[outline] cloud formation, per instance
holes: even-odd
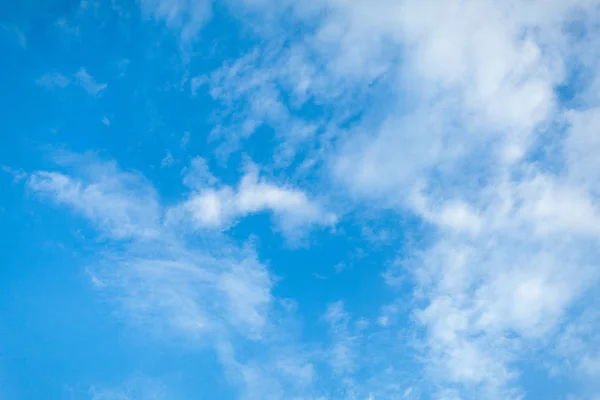
[[[311,363],[282,338],[287,335],[278,318],[286,318],[287,311],[272,294],[275,278],[260,261],[252,248],[240,246],[220,234],[197,235],[189,241],[178,227],[162,222],[169,211],[161,202],[152,184],[138,173],[122,171],[114,162],[103,161],[95,156],[61,153],[56,159],[62,167],[75,172],[36,171],[29,176],[26,187],[38,196],[70,209],[90,222],[100,234],[100,238],[107,247],[86,271],[96,289],[119,308],[118,315],[132,327],[157,340],[176,340],[194,348],[209,348],[216,352],[226,373],[243,388],[244,399],[260,399],[267,388],[274,393],[273,398],[284,398],[288,392],[282,388],[288,386],[303,390],[312,380]],[[295,213],[289,207],[294,206],[301,218],[313,208],[300,191],[287,191],[274,186],[253,181],[245,184],[236,196],[244,213],[235,215],[240,219],[245,213],[270,207],[279,212]],[[262,362],[237,353],[253,343],[268,349]],[[92,389],[92,398],[104,398],[120,391]],[[194,209],[196,213],[208,210]]]
[[[96,96],[98,95],[107,88],[107,84],[98,82],[88,73],[86,69],[82,67],[74,74],[72,79],[57,72],[45,74],[37,80],[37,84],[47,89],[64,89],[72,83],[80,87],[91,96]]]
[[[167,220],[180,222],[188,219],[194,229],[211,228],[221,229],[227,228],[239,219],[247,215],[268,211],[274,215],[282,228],[290,233],[295,229],[299,229],[313,224],[327,226],[335,224],[337,218],[334,213],[327,212],[309,198],[303,191],[289,187],[276,185],[259,177],[259,172],[256,167],[251,165],[241,179],[239,185],[235,188],[225,185],[216,185],[216,179],[209,172],[204,161],[198,158],[193,161],[194,169],[189,172],[184,180],[195,188],[195,192],[188,200],[170,210],[167,216]]]
[[[354,0],[273,1],[145,0],[138,2],[143,21],[173,39],[182,55],[167,84],[159,72],[160,88],[177,86],[183,90],[152,102],[154,88],[139,95],[156,115],[171,102],[189,112],[201,104],[209,110],[206,139],[186,129],[195,125],[174,112],[152,122],[152,134],[174,123],[173,136],[159,171],[143,171],[166,185],[92,156],[61,155],[56,169],[38,170],[27,175],[27,189],[85,219],[109,246],[87,271],[95,287],[112,300],[127,323],[160,338],[176,338],[191,345],[213,349],[223,371],[244,399],[528,399],[532,370],[549,382],[570,381],[564,396],[594,398],[600,390],[598,293],[600,234],[600,125],[598,0],[518,0]],[[287,299],[267,255],[259,254],[252,244],[236,242],[234,225],[265,215],[288,240],[313,234],[327,246],[307,262],[341,271],[348,253],[361,254],[365,267],[329,277],[325,293],[306,293],[299,299]],[[234,46],[224,55],[202,41],[210,19],[228,15],[243,39],[242,51]],[[107,87],[81,68],[74,74],[49,73],[36,80],[40,87],[59,90],[75,84],[97,101]],[[366,287],[374,276],[380,284],[369,296],[358,292]],[[244,160],[255,148],[261,156],[257,166]],[[180,161],[188,165],[175,180],[171,174]],[[329,246],[333,236],[342,237],[346,247]],[[154,40],[147,53],[158,52],[160,40]],[[297,286],[310,287],[299,272]],[[293,298],[303,290],[287,287]],[[379,236],[370,225],[383,227]],[[163,145],[153,161],[165,154]]]
[[[336,142],[324,152],[310,154],[313,169],[323,165],[335,183],[342,181],[350,196],[376,208],[417,215],[432,226],[436,241],[405,261],[420,297],[413,314],[422,327],[424,367],[444,397],[485,393],[487,398],[511,398],[519,396],[517,364],[524,347],[546,347],[564,327],[571,309],[584,300],[597,281],[596,255],[598,209],[595,165],[591,155],[597,152],[593,123],[598,105],[597,97],[586,96],[574,110],[565,105],[556,88],[568,79],[580,55],[574,52],[583,43],[594,43],[592,21],[599,11],[595,2],[456,1],[394,2],[384,0],[373,2],[320,1],[298,4],[279,4],[301,20],[316,20],[314,28],[282,50],[262,49],[232,65],[225,65],[218,86],[211,91],[223,98],[243,99],[249,103],[238,126],[265,118],[263,113],[251,105],[259,98],[255,91],[244,91],[258,81],[261,89],[272,84],[297,101],[315,101],[324,111],[342,106],[355,107],[356,89],[372,83],[373,95],[358,91],[358,99],[376,99],[372,106],[359,104],[361,118],[349,126],[336,117],[319,124]],[[270,124],[280,129],[279,121],[295,118],[293,107],[285,107]],[[574,23],[586,25],[587,33],[582,37],[571,32]],[[588,67],[599,59],[596,52],[585,59]],[[264,1],[249,6],[263,8]],[[269,98],[280,98],[277,90]]]

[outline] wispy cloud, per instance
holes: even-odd
[[[258,381],[274,376],[276,364],[280,370],[277,374],[281,377],[291,376],[311,381],[311,364],[302,360],[291,347],[277,344],[280,327],[271,322],[274,298],[271,292],[273,278],[251,248],[241,248],[226,238],[212,233],[189,242],[177,233],[177,228],[160,223],[166,211],[151,184],[139,174],[121,171],[114,163],[99,160],[96,156],[67,154],[60,157],[61,164],[77,171],[75,177],[61,172],[40,171],[32,173],[27,182],[28,188],[42,197],[69,208],[88,219],[99,231],[104,239],[120,245],[103,252],[94,265],[86,270],[94,286],[118,306],[120,315],[133,326],[156,338],[177,338],[193,346],[212,346],[222,359],[223,367],[231,373],[235,382],[241,376],[241,384],[248,387],[248,399],[258,399],[264,387]],[[241,360],[236,354],[237,343],[241,341],[266,341],[263,346],[277,346],[288,355],[281,354],[265,364],[253,365],[251,360]],[[94,394],[100,396],[111,391],[94,389]]]
[[[15,182],[19,182],[27,178],[28,175],[24,170],[18,169],[3,165],[0,165],[0,170],[12,176]]]
[[[85,68],[80,68],[74,75],[75,83],[85,90],[89,95],[95,96],[107,88],[107,83],[99,83],[87,72]]]
[[[46,74],[37,80],[37,84],[44,87],[48,89],[60,88],[64,88],[70,84],[70,80],[66,77],[61,74],[57,73],[49,73],[51,74]]]
[[[163,168],[171,166],[174,162],[175,161],[172,155],[168,150],[166,154],[161,161],[161,168]]]
[[[26,49],[27,47],[27,38],[22,30],[18,26],[11,24],[0,23],[0,29],[10,35],[14,37],[21,48]]]
[[[118,386],[94,385],[89,388],[88,393],[90,400],[129,400],[137,398],[142,398],[152,400],[165,400],[172,397],[165,385],[155,379],[151,379],[140,376],[134,376],[129,379]]]
[[[73,84],[77,85],[86,91],[90,96],[96,96],[107,88],[107,83],[99,83],[89,74],[85,68],[81,68],[70,78],[59,73],[52,73],[46,74],[37,80],[37,84],[47,89],[61,89]]]
[[[353,372],[356,367],[357,360],[355,339],[349,331],[349,315],[345,312],[344,307],[342,302],[338,302],[330,304],[324,317],[327,322],[330,326],[334,340],[330,352],[329,358],[333,371],[339,374],[345,374]]]
[[[202,76],[202,81],[207,83],[210,96],[223,107],[218,123],[210,134],[213,141],[221,142],[216,154],[224,159],[233,152],[238,150],[257,130],[266,125],[274,128],[278,145],[272,155],[275,166],[284,167],[292,163],[302,149],[308,148],[317,142],[317,134],[321,128],[322,121],[309,119],[295,115],[292,111],[301,107],[308,97],[299,89],[296,94],[297,85],[303,85],[298,76],[292,76],[293,72],[304,73],[295,70],[296,66],[287,64],[301,64],[298,68],[302,70],[303,54],[298,55],[292,50],[281,50],[278,46],[274,46],[275,50],[267,49],[264,54],[257,51],[251,51],[234,62],[227,63],[215,71],[208,77]],[[293,104],[288,104],[284,99],[288,93],[280,87],[293,91]],[[279,51],[282,51],[293,60],[275,58]]]
[[[59,204],[67,206],[88,219],[104,234],[113,239],[151,238],[159,235],[161,211],[156,192],[148,182],[137,174],[119,171],[117,166],[113,163],[98,163],[91,160],[87,166],[82,166],[81,176],[71,176],[58,172],[40,171],[32,173],[27,182],[27,186],[35,192]],[[136,203],[140,199],[144,199],[143,203]],[[78,159],[78,162],[89,162]]]
[[[190,133],[186,131],[182,136],[180,142],[180,147],[185,150],[187,147],[190,141]]]
[[[140,3],[143,11],[157,20],[164,22],[167,27],[178,31],[182,39],[187,40],[193,39],[210,18],[212,14],[212,0],[142,0]]]

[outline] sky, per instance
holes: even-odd
[[[600,400],[600,0],[23,0],[0,5],[0,400],[396,400]]]

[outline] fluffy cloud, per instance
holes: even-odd
[[[214,228],[221,229],[226,228],[239,219],[247,215],[268,211],[274,215],[284,230],[291,234],[292,230],[315,224],[327,226],[336,223],[336,216],[324,210],[309,198],[303,191],[285,186],[278,186],[259,177],[259,172],[255,167],[251,166],[241,179],[239,185],[235,188],[226,185],[220,186],[216,184],[216,180],[207,169],[205,162],[200,159],[196,159],[193,164],[193,168],[185,179],[187,183],[194,186],[197,191],[186,202],[170,210],[167,216],[168,221],[180,221],[189,219],[195,228]]]
[[[422,347],[429,378],[439,386],[441,399],[485,393],[487,398],[512,398],[519,397],[517,364],[522,348],[548,346],[571,317],[570,312],[595,287],[599,208],[597,197],[597,95],[584,92],[573,110],[565,103],[556,87],[568,83],[573,71],[582,67],[593,84],[598,53],[577,54],[583,43],[592,49],[596,30],[591,22],[598,13],[597,2],[523,1],[350,1],[323,0],[303,4],[247,2],[246,6],[284,8],[299,19],[313,23],[300,39],[290,38],[291,45],[283,51],[266,47],[261,55],[242,58],[238,64],[224,66],[217,85],[219,98],[248,101],[240,125],[257,120],[266,121],[282,133],[280,121],[296,118],[292,101],[317,103],[320,112],[343,108],[361,116],[355,119],[332,112],[330,120],[317,122],[321,150],[309,154],[308,168],[324,167],[336,188],[341,182],[350,198],[374,207],[418,216],[433,228],[432,245],[413,250],[417,255],[406,261],[417,292],[413,313],[422,328]],[[289,107],[268,118],[252,104],[258,97],[252,87],[276,87],[293,97]],[[572,33],[574,23],[585,26],[578,37]],[[300,143],[314,143],[314,135]],[[276,91],[269,98],[282,98]]]

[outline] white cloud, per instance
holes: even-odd
[[[18,26],[11,24],[0,23],[0,29],[5,32],[7,32],[16,39],[16,40],[21,47],[21,48],[26,49],[27,47],[27,38],[23,32]]]
[[[598,171],[600,167],[600,162],[597,155],[600,150],[600,139],[598,135],[598,126],[600,126],[600,107],[596,101],[596,106],[581,110],[574,110],[567,113],[567,119],[570,125],[569,134],[566,139],[565,148],[568,170],[571,178],[575,184],[585,185],[597,190],[600,186],[596,177],[591,171]]]
[[[365,122],[354,137],[350,136],[332,163],[334,176],[344,180],[353,193],[387,207],[411,211],[443,229],[438,243],[418,260],[431,271],[419,284],[428,305],[418,314],[427,331],[425,341],[433,379],[448,385],[456,383],[488,391],[487,399],[509,397],[515,372],[510,365],[519,355],[520,346],[541,344],[542,338],[549,339],[573,305],[590,288],[595,279],[593,261],[597,253],[579,241],[591,240],[597,244],[598,205],[587,179],[597,181],[595,169],[572,159],[563,175],[551,175],[540,171],[538,163],[523,161],[534,146],[537,133],[556,119],[554,86],[563,79],[564,60],[556,57],[564,50],[560,28],[566,4],[550,3],[542,11],[540,3],[509,3],[487,2],[379,3],[379,8],[369,4],[373,18],[360,18],[367,6],[361,3],[343,4],[343,19],[356,15],[345,27],[366,32],[363,23],[375,31],[364,40],[382,37],[408,46],[400,81],[415,80],[422,86],[415,92],[416,111],[398,119],[390,107],[390,116],[370,130]],[[568,133],[566,145],[582,150],[581,162],[593,162],[594,141],[590,123],[594,114],[570,113],[572,132],[586,144],[576,144]],[[539,36],[522,36],[529,24],[538,27]],[[424,198],[410,195],[420,191],[424,181],[428,191]],[[473,239],[454,237],[457,231],[468,232]],[[571,174],[582,167],[577,182]]]
[[[414,196],[412,203],[413,208],[425,219],[432,222],[442,227],[447,228],[453,231],[470,233],[476,235],[482,230],[482,223],[481,219],[469,204],[461,201],[453,200],[439,206],[432,208],[427,198],[423,194],[419,193]]]
[[[140,0],[139,2],[143,11],[159,21],[164,21],[167,27],[179,31],[181,38],[185,40],[193,39],[199,32],[204,25],[210,18],[212,14],[212,0]]]
[[[47,89],[64,88],[73,83],[79,86],[92,96],[96,96],[108,87],[106,83],[99,83],[87,72],[85,68],[80,68],[73,76],[73,80],[59,73],[47,73],[37,80],[37,84],[46,88]],[[102,120],[106,124],[104,120],[108,121],[106,118]]]
[[[518,213],[518,217],[534,224],[536,233],[541,236],[545,236],[555,233],[561,234],[568,233],[574,235],[578,234],[592,236],[600,235],[600,206],[591,194],[583,186],[575,186],[570,182],[562,183],[557,179],[549,176],[539,175],[528,181],[522,183],[517,187],[518,199],[522,204]]]
[[[183,172],[184,173],[183,182],[187,187],[196,191],[202,190],[203,188],[215,186],[218,182],[217,178],[213,176],[205,159],[198,156],[191,160],[189,167],[186,167]]]
[[[44,75],[37,80],[37,84],[44,87],[48,89],[60,88],[64,88],[70,84],[70,80],[66,77],[61,74],[57,73],[50,73]]]
[[[124,254],[107,254],[99,271],[88,270],[94,283],[102,282],[101,287],[115,285],[122,287],[121,300],[126,309],[142,321],[160,311],[160,319],[165,318],[180,331],[192,333],[196,331],[217,330],[222,312],[227,311],[230,324],[254,332],[265,324],[265,308],[270,302],[270,278],[264,267],[257,262],[251,251],[237,250],[224,239],[211,238],[218,246],[212,251],[205,249],[188,249],[184,241],[178,238],[161,222],[165,211],[153,186],[143,177],[134,173],[121,171],[114,163],[100,161],[94,157],[68,154],[64,157],[66,165],[74,165],[80,173],[75,177],[57,172],[40,171],[31,174],[26,184],[30,190],[61,205],[69,206],[77,213],[87,218],[107,238],[116,240],[129,239],[129,246]]]
[[[558,343],[562,351],[578,359],[572,363],[585,375],[597,375],[598,355],[588,351],[597,322],[573,320],[572,311],[597,284],[599,207],[598,196],[598,99],[588,92],[571,111],[561,101],[555,88],[566,79],[574,61],[571,48],[581,49],[568,33],[570,20],[583,13],[589,38],[598,32],[591,23],[598,17],[596,1],[402,1],[380,0],[289,2],[246,0],[243,4],[271,16],[282,9],[310,25],[307,36],[289,39],[289,50],[278,46],[251,53],[213,73],[207,80],[211,97],[222,104],[232,124],[221,121],[212,136],[226,135],[225,154],[265,124],[274,128],[280,144],[274,166],[290,166],[299,149],[307,149],[306,169],[328,168],[329,183],[341,184],[347,197],[367,207],[420,217],[435,228],[429,245],[412,250],[413,259],[401,260],[415,284],[412,314],[418,324],[419,349],[429,386],[438,389],[437,398],[518,398],[523,395],[516,382],[525,349],[547,349]],[[237,186],[223,185],[213,177],[204,159],[196,159],[183,179],[194,192],[187,201],[169,209],[132,210],[128,203],[141,204],[127,174],[93,183],[54,172],[37,172],[29,178],[29,187],[77,210],[114,238],[139,238],[148,228],[160,242],[158,257],[149,258],[135,248],[128,255],[120,280],[123,305],[144,323],[160,324],[152,320],[155,311],[175,329],[192,336],[213,337],[213,332],[236,332],[258,341],[268,331],[272,281],[261,264],[235,247],[224,250],[225,255],[191,249],[172,239],[180,233],[171,228],[189,219],[194,227],[224,229],[247,215],[270,211],[285,229],[312,224],[332,225],[336,219],[300,189],[267,181],[256,171],[247,172]],[[333,335],[332,345],[325,350],[328,363],[340,379],[344,397],[392,398],[409,389],[388,384],[399,376],[362,355],[360,345],[365,341],[340,303],[334,303],[325,314]],[[210,16],[210,1],[142,1],[142,9],[190,40]],[[286,398],[278,379],[269,379],[270,368],[236,359],[235,350],[220,342],[219,356],[240,375],[254,399],[267,387],[273,388],[273,398]],[[278,360],[280,368],[309,382],[313,371],[303,363]],[[584,72],[595,75],[597,67],[595,40],[586,38]],[[294,107],[310,100],[327,118],[313,120],[299,117]],[[356,379],[364,361],[387,383],[371,391],[372,381]],[[54,75],[38,83],[50,87],[65,87],[69,82]],[[400,346],[395,336],[383,358],[388,362]],[[556,160],[544,159],[549,143],[558,148]],[[94,82],[85,86],[91,94],[105,89]],[[387,331],[394,329],[393,321],[381,319]],[[219,301],[207,303],[199,292]],[[166,215],[167,227],[155,222]],[[204,77],[192,81],[194,91]],[[390,273],[388,283],[399,283]]]
[[[322,319],[328,329],[329,336],[319,357],[320,361],[315,363],[322,376],[328,376],[327,400],[340,398],[357,400],[370,398],[381,399],[419,399],[421,395],[418,390],[412,387],[418,380],[410,371],[414,372],[419,367],[417,363],[411,362],[407,355],[411,350],[410,338],[403,336],[407,333],[390,330],[392,322],[388,320],[389,325],[383,327],[364,318],[357,317],[350,313],[342,301],[328,304]]]
[[[379,325],[383,327],[388,326],[389,322],[389,318],[387,315],[383,315],[379,317],[378,316],[377,322]]]
[[[325,400],[325,397],[317,395],[318,391],[313,390],[312,386],[315,372],[313,364],[308,361],[306,356],[293,347],[293,345],[274,346],[272,353],[265,354],[260,360],[240,361],[231,347],[223,344],[219,346],[219,356],[223,364],[228,367],[230,378],[240,383],[243,389],[239,397],[245,400],[260,400],[265,399],[276,400],[289,398],[307,400]]]
[[[179,345],[214,349],[229,380],[241,390],[240,398],[251,400],[296,398],[310,400],[325,400],[320,389],[314,387],[316,374],[314,350],[306,351],[295,333],[294,307],[292,302],[275,297],[272,292],[275,279],[258,259],[251,247],[241,247],[214,231],[194,236],[192,241],[181,235],[178,226],[160,223],[167,212],[151,184],[139,174],[121,171],[114,163],[104,162],[93,156],[63,153],[56,157],[58,164],[72,173],[40,171],[31,174],[27,183],[30,190],[87,218],[101,232],[103,250],[85,270],[93,286],[116,307],[116,315],[151,339],[176,340]],[[282,212],[292,206],[304,207],[305,197],[265,183],[254,176],[248,182],[252,190],[240,190],[244,210],[255,211],[268,206]],[[145,387],[127,383],[118,387],[95,386],[89,391],[92,398],[103,399],[152,395],[169,397],[164,390],[144,392]],[[205,162],[198,158],[187,174],[201,174]],[[261,350],[257,353],[245,351],[248,346]],[[337,353],[341,363],[343,355],[340,349]],[[213,182],[210,176],[201,182]],[[188,181],[192,187],[200,181]],[[260,200],[262,188],[267,194]]]
[[[251,252],[245,253],[228,244],[218,241],[214,243],[215,249],[171,248],[165,238],[158,242],[132,248],[124,259],[105,259],[100,270],[105,281],[113,288],[122,288],[115,295],[130,322],[152,335],[159,337],[177,337],[193,344],[213,344],[220,335],[228,336],[236,332],[247,338],[259,339],[266,326],[271,299],[271,279],[265,268],[257,262]],[[153,248],[154,257],[149,256],[148,246]]]
[[[260,177],[258,171],[252,166],[245,174],[237,187],[213,185],[217,182],[207,169],[206,163],[201,159],[195,159],[192,164],[192,169],[183,182],[195,188],[196,192],[184,203],[170,210],[167,219],[174,222],[190,219],[194,228],[208,228],[225,229],[244,216],[267,211],[272,212],[281,226],[287,233],[314,224],[329,226],[335,224],[337,219],[335,214],[327,212],[309,198],[303,191],[285,186],[278,186]]]
[[[174,162],[175,161],[172,155],[168,150],[166,154],[161,161],[161,168],[163,168],[171,166]]]
[[[339,301],[329,305],[324,316],[325,319],[330,326],[333,338],[333,342],[330,350],[328,356],[329,361],[334,372],[338,374],[347,374],[355,371],[357,359],[355,339],[349,331],[350,317],[345,311],[343,303]]]
[[[185,150],[187,147],[189,143],[190,139],[190,133],[186,131],[182,136],[181,140],[180,141],[180,147]]]
[[[63,168],[76,171],[74,176],[65,173],[41,171],[32,173],[27,182],[28,188],[41,196],[66,207],[87,218],[101,232],[103,250],[86,270],[92,283],[118,310],[117,315],[150,338],[176,340],[183,345],[212,348],[219,354],[223,345],[230,348],[233,355],[243,343],[253,342],[265,347],[278,346],[275,340],[283,327],[274,325],[272,318],[274,297],[271,292],[273,278],[251,248],[240,247],[224,237],[213,232],[189,242],[174,229],[161,223],[165,210],[151,184],[140,175],[120,170],[114,163],[101,161],[90,155],[61,154],[56,158]],[[274,351],[265,351],[264,355],[279,354],[277,361],[280,370],[274,369],[275,361],[270,361],[255,372],[257,379],[266,379],[277,371],[277,382],[290,376],[310,382],[312,374],[310,364],[300,359],[297,365],[293,345]],[[127,388],[94,389],[90,392],[93,398],[103,399],[112,396],[147,396],[145,392]],[[235,375],[244,374],[252,369],[252,361],[222,358],[223,367]],[[260,399],[258,388],[255,396],[247,399]],[[284,350],[289,353],[285,358],[280,351]],[[159,395],[154,390],[148,394]]]
[[[24,171],[20,169],[16,169],[8,166],[2,165],[0,165],[0,170],[1,170],[6,173],[7,173],[13,177],[14,182],[19,182],[27,178],[28,174]]]
[[[213,96],[226,102],[242,99],[249,104],[236,127],[266,123],[285,136],[285,121],[295,120],[293,104],[311,99],[324,111],[346,109],[361,117],[351,122],[336,115],[317,127],[325,130],[319,151],[309,154],[311,168],[318,169],[324,160],[333,184],[343,183],[351,200],[362,202],[366,207],[416,215],[434,226],[431,246],[412,250],[415,259],[406,261],[414,278],[417,305],[413,311],[423,327],[423,354],[428,378],[440,388],[440,398],[517,398],[521,392],[515,385],[522,348],[546,347],[571,316],[570,312],[595,285],[599,219],[598,184],[597,96],[592,89],[577,98],[577,110],[568,110],[555,88],[581,66],[588,75],[595,76],[599,59],[596,48],[594,20],[598,15],[597,1],[526,1],[352,1],[323,0],[307,3],[249,1],[244,4],[271,12],[282,8],[315,27],[299,40],[289,38],[291,50],[264,49],[264,55],[256,51],[221,70],[211,80]],[[280,94],[271,87],[285,87],[293,105],[281,108]],[[585,25],[583,38],[570,34],[572,21]],[[301,138],[293,146],[311,143],[315,135]],[[252,104],[269,104],[268,114]]]
[[[600,317],[596,310],[587,310],[569,323],[560,334],[557,343],[556,349],[558,356],[562,359],[568,370],[574,370],[584,376],[589,377],[596,381],[591,384],[592,388],[600,389],[597,379],[600,375],[600,336],[597,329]]]
[[[136,399],[153,400],[164,400],[172,398],[168,391],[162,383],[156,380],[136,375],[119,385],[114,387],[110,387],[105,385],[94,385],[89,388],[88,393],[90,400],[132,400]]]
[[[29,188],[43,196],[47,196],[56,203],[72,207],[75,211],[86,217],[106,235],[115,239],[152,238],[158,236],[160,224],[160,209],[155,191],[144,179],[135,174],[118,171],[114,164],[94,165],[88,173],[88,177],[76,178],[57,172],[40,171],[31,174],[27,182]],[[144,202],[136,202],[140,197],[144,198]]]
[[[80,68],[74,75],[75,83],[86,91],[89,95],[96,96],[107,88],[107,84],[98,82],[87,72],[85,68]]]
[[[262,126],[266,125],[274,128],[276,139],[279,145],[273,152],[273,160],[276,166],[285,166],[292,163],[301,149],[308,147],[310,143],[316,142],[316,133],[319,128],[319,121],[308,121],[291,113],[286,104],[278,84],[290,87],[289,65],[279,65],[269,50],[262,58],[259,52],[251,51],[234,62],[227,63],[207,77],[198,77],[202,82],[207,81],[210,96],[224,107],[219,117],[224,121],[218,124],[211,133],[212,138],[222,141],[217,154],[224,159],[237,149]],[[296,107],[303,103],[298,100]]]

